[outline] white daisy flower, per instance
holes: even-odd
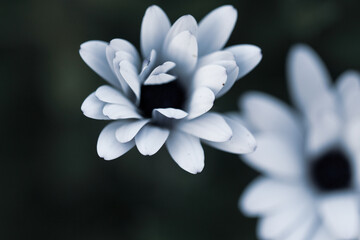
[[[200,140],[216,148],[237,154],[252,152],[256,145],[254,138],[245,127],[217,113],[208,112],[212,107],[215,99],[226,93],[238,79],[245,75],[257,65],[262,57],[260,49],[252,45],[237,45],[223,49],[234,27],[237,17],[237,11],[231,6],[222,6],[212,11],[199,23],[190,15],[181,16],[172,26],[166,14],[157,6],[151,6],[146,11],[141,28],[141,56],[132,44],[122,39],[114,39],[109,43],[101,41],[89,41],[82,44],[80,50],[81,57],[92,69],[110,84],[101,86],[86,98],[81,108],[86,116],[94,119],[115,120],[104,128],[99,137],[97,145],[98,155],[106,160],[111,160],[119,157],[135,146],[142,155],[153,155],[165,144],[171,156],[180,167],[193,174],[201,172],[204,166],[204,154]]]
[[[313,50],[303,45],[297,45],[291,49],[288,59],[288,77],[291,95],[299,111],[295,112],[279,100],[265,94],[255,92],[245,95],[239,102],[240,106],[243,111],[242,119],[249,124],[249,129],[253,130],[258,143],[257,151],[244,157],[245,162],[264,174],[252,183],[245,191],[239,202],[239,206],[246,215],[260,217],[258,225],[258,236],[262,239],[294,239],[305,240],[358,239],[360,232],[359,186],[360,180],[360,76],[357,72],[349,71],[340,76],[335,86],[331,85],[330,76],[322,62]]]

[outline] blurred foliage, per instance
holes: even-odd
[[[202,174],[193,176],[180,169],[163,149],[153,157],[143,157],[134,149],[119,159],[109,162],[100,159],[96,153],[96,140],[105,122],[88,119],[81,114],[80,107],[85,97],[105,82],[84,64],[78,54],[79,45],[84,41],[96,39],[109,41],[113,38],[124,38],[138,46],[142,16],[149,5],[157,4],[165,10],[172,21],[184,14],[191,14],[200,20],[207,12],[225,3],[217,0],[149,1],[121,0],[35,0],[29,1],[5,0],[0,3],[1,55],[0,61],[1,85],[0,91],[2,115],[1,142],[2,157],[0,234],[0,239],[111,239],[142,240],[255,239],[256,220],[244,217],[238,210],[237,201],[244,188],[257,174],[243,163],[237,156],[206,147],[206,166]],[[229,0],[225,4],[232,4],[238,9],[239,19],[228,44],[251,43],[262,47],[264,58],[256,69],[238,82],[230,92],[216,102],[215,111],[232,111],[237,109],[236,99],[244,92],[250,90],[264,91],[286,101],[289,99],[286,87],[284,68],[287,51],[292,44],[302,42],[310,44],[324,60],[334,78],[348,68],[360,70],[360,2],[348,0],[276,0]]]

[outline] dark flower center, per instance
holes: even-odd
[[[141,90],[140,103],[139,108],[142,110],[144,117],[151,118],[152,110],[156,108],[172,108],[183,109],[185,100],[185,92],[181,85],[178,82],[178,80],[175,80],[168,83],[159,85],[142,85]]]
[[[315,186],[321,191],[325,191],[325,192],[344,189],[349,188],[351,184],[352,176],[351,169],[348,157],[340,150],[336,149],[332,149],[321,155],[312,161],[310,167],[310,177]]]

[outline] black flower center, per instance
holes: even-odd
[[[323,154],[312,161],[310,167],[310,177],[315,186],[321,191],[331,191],[345,189],[350,187],[351,185],[352,176],[351,169],[348,157],[340,150],[336,149],[332,149]]]
[[[144,117],[151,118],[152,110],[156,108],[172,108],[183,109],[185,100],[185,91],[179,83],[177,79],[168,83],[159,85],[142,85],[141,90],[140,103],[139,108],[142,110]]]

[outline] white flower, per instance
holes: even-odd
[[[141,58],[135,47],[124,39],[113,39],[110,43],[99,41],[88,41],[81,45],[80,54],[84,61],[97,73],[113,86],[103,85],[86,98],[81,108],[86,116],[94,119],[115,120],[104,128],[99,137],[97,147],[98,154],[106,160],[111,160],[119,157],[136,145],[142,155],[153,155],[165,144],[171,156],[180,167],[193,174],[201,172],[204,166],[204,154],[200,139],[213,147],[234,153],[246,153],[254,151],[256,143],[253,137],[245,127],[217,113],[207,112],[212,108],[214,100],[227,92],[237,80],[246,74],[258,64],[262,56],[259,48],[252,45],[238,45],[223,49],[234,27],[237,17],[237,11],[231,6],[223,6],[214,10],[199,23],[190,15],[181,16],[172,26],[166,14],[157,6],[151,6],[147,10],[143,19],[141,29]]]
[[[245,191],[239,202],[239,206],[248,216],[257,216],[261,218],[258,224],[258,236],[262,239],[291,239],[308,240],[355,239],[359,236],[360,223],[359,194],[360,172],[360,75],[353,71],[349,71],[340,76],[335,87],[331,83],[329,74],[321,61],[314,51],[307,46],[297,45],[291,49],[288,60],[288,77],[291,95],[299,111],[295,112],[283,103],[268,95],[255,92],[245,95],[240,101],[240,106],[243,111],[242,120],[249,123],[249,129],[253,130],[259,146],[255,152],[244,157],[245,162],[264,174],[252,183]]]

